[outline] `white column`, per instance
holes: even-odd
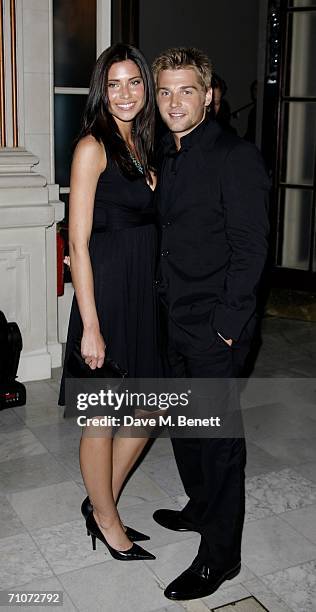
[[[23,347],[18,373],[19,381],[44,379],[51,377],[51,368],[61,365],[61,347],[57,338],[56,242],[56,223],[64,217],[64,204],[58,200],[58,186],[53,184],[53,111],[51,14],[48,0],[16,0],[18,119],[19,147],[12,148],[12,107],[10,95],[6,96],[7,147],[0,151],[0,306],[8,320],[18,322],[22,333]],[[6,33],[6,91],[11,88],[10,37]],[[8,20],[10,0],[4,0],[6,25]]]

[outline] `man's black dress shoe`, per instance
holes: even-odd
[[[225,580],[230,580],[239,574],[241,566],[240,562],[234,566],[225,570],[213,569],[206,564],[199,561],[195,560],[190,567],[186,570],[177,578],[167,586],[164,593],[167,598],[173,600],[188,600],[202,598],[214,593]]]
[[[162,526],[168,529],[176,531],[197,531],[197,528],[189,522],[182,518],[182,514],[181,511],[172,510],[168,509],[160,509],[154,512],[153,517],[156,522]]]
[[[142,533],[130,527],[125,526],[125,532],[127,536],[131,542],[140,541],[145,541],[151,539],[148,535]],[[91,512],[92,512],[93,508],[91,503],[89,497],[86,497],[82,503],[81,508],[82,514],[86,520]],[[89,535],[88,531],[86,535]]]

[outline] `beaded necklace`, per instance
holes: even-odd
[[[129,146],[125,143],[130,157],[133,163],[137,169],[141,174],[144,174],[144,171],[143,167],[139,161],[135,156]],[[134,133],[134,129],[132,129],[132,136]]]
[[[141,174],[144,174],[144,170],[143,167],[139,161],[134,155],[128,147],[128,151],[131,159],[133,163],[137,169]]]

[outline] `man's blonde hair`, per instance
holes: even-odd
[[[159,73],[163,70],[172,69],[170,70],[175,70],[183,68],[193,68],[198,76],[198,79],[202,87],[207,91],[211,87],[212,69],[212,63],[204,52],[196,48],[175,47],[177,48],[171,48],[160,54],[154,61],[152,66],[153,74],[156,86],[157,87]]]

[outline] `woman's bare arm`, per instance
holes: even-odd
[[[70,188],[69,227],[69,248],[71,263],[72,278],[83,326],[83,335],[81,343],[81,352],[86,362],[93,369],[103,366],[105,351],[105,344],[100,331],[94,296],[94,287],[92,270],[89,252],[89,243],[92,225],[95,193],[99,177],[106,166],[106,156],[103,146],[95,140],[93,136],[85,136],[77,145],[72,162]]]

